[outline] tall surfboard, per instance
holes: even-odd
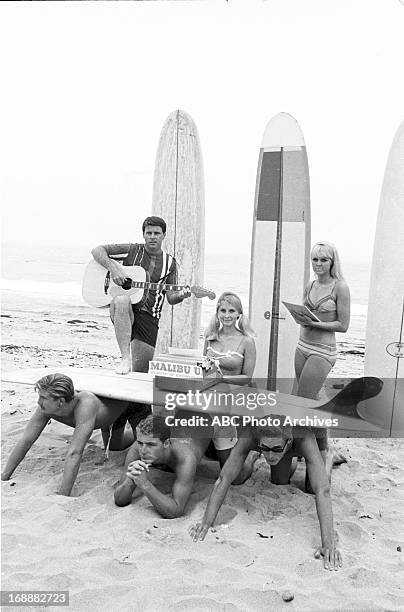
[[[265,129],[259,155],[255,197],[251,256],[249,316],[257,338],[257,359],[254,377],[259,382],[259,386],[290,393],[292,389],[294,376],[294,354],[300,329],[281,302],[302,303],[303,291],[309,277],[310,243],[310,195],[308,161],[303,135],[296,120],[288,113],[280,113],[271,119]]]
[[[195,123],[187,113],[181,110],[176,110],[168,116],[163,126],[158,146],[155,165],[152,209],[154,214],[163,217],[167,223],[167,235],[162,247],[176,258],[179,268],[179,280],[181,284],[203,285],[204,263],[204,247],[205,233],[203,161],[198,133]],[[183,348],[197,348],[201,316],[201,300],[192,297],[173,307],[166,302],[163,309],[156,350],[164,353],[170,345]]]
[[[381,377],[385,383],[382,394],[378,399],[367,401],[361,412],[365,418],[381,426],[391,437],[404,435],[404,121],[398,128],[389,153],[381,194],[377,222],[374,246],[369,295],[365,355],[365,374]]]

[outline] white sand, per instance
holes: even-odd
[[[114,507],[113,488],[119,477],[125,453],[112,453],[109,461],[103,464],[103,449],[99,432],[94,433],[86,449],[72,497],[57,496],[55,492],[62,475],[64,456],[73,430],[52,421],[9,481],[2,483],[3,590],[70,590],[70,610],[88,611],[151,610],[267,611],[272,610],[404,610],[403,573],[403,531],[404,477],[402,440],[338,440],[335,445],[348,457],[348,462],[333,471],[332,494],[335,523],[343,556],[343,568],[338,572],[326,572],[312,554],[321,540],[313,496],[304,494],[304,467],[300,464],[290,486],[274,486],[269,481],[269,469],[263,460],[258,461],[252,478],[242,486],[231,488],[218,519],[218,524],[203,543],[192,543],[187,529],[201,517],[213,482],[218,473],[216,462],[203,461],[184,517],[173,520],[161,519],[145,497],[125,508]],[[4,343],[15,345],[4,352],[3,367],[74,365],[78,367],[112,367],[113,358],[83,341],[84,335],[94,342],[94,335],[70,331],[63,325],[44,323],[36,329],[38,350],[31,329],[28,342],[13,333],[12,321],[7,321]],[[35,406],[33,388],[3,384],[2,432],[3,460],[7,457]],[[335,373],[357,375],[358,364],[346,360]],[[281,598],[286,590],[294,594],[294,600],[286,604]],[[110,348],[110,330],[99,330],[98,334],[105,334]],[[165,487],[169,488],[172,476],[164,473]]]

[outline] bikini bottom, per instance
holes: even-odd
[[[301,353],[306,360],[312,356],[320,357],[326,360],[331,366],[331,367],[335,364],[337,355],[337,350],[335,345],[330,345],[319,343],[310,342],[306,340],[302,340],[300,339],[297,344],[297,350]]]

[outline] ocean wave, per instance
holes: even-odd
[[[15,280],[5,279],[0,279],[0,287],[2,291],[7,291],[28,294],[53,295],[64,296],[81,296],[81,285],[74,282],[62,282],[58,283],[45,281],[35,281],[24,279]]]
[[[81,283],[73,282],[62,282],[36,281],[24,279],[14,280],[16,279],[0,279],[0,287],[2,291],[6,291],[22,293],[29,295],[35,294],[53,296],[60,296],[81,297]],[[368,308],[366,304],[354,303],[351,306],[351,315],[355,317],[366,317]],[[204,301],[204,305],[203,309],[206,317],[208,318],[214,314],[216,307],[216,302]],[[248,311],[248,297],[242,294],[241,298],[246,312]]]
[[[367,316],[368,309],[367,305],[353,303],[352,305],[351,303],[351,315],[356,316]]]

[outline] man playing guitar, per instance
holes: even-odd
[[[130,295],[121,295],[113,297],[110,307],[110,313],[122,359],[116,373],[126,374],[130,371],[147,372],[150,360],[152,359],[157,339],[159,320],[166,293],[168,302],[172,305],[180,303],[192,294],[187,287],[179,291],[170,291],[151,289],[145,292],[145,298],[139,303],[135,304],[131,303]],[[166,222],[161,218],[156,216],[146,217],[142,227],[145,244],[112,244],[96,246],[92,251],[93,259],[110,272],[111,278],[116,285],[124,286],[126,279],[124,266],[138,265],[145,269],[151,282],[170,284],[178,284],[177,278],[178,273],[176,260],[162,250],[162,243],[166,234]]]

